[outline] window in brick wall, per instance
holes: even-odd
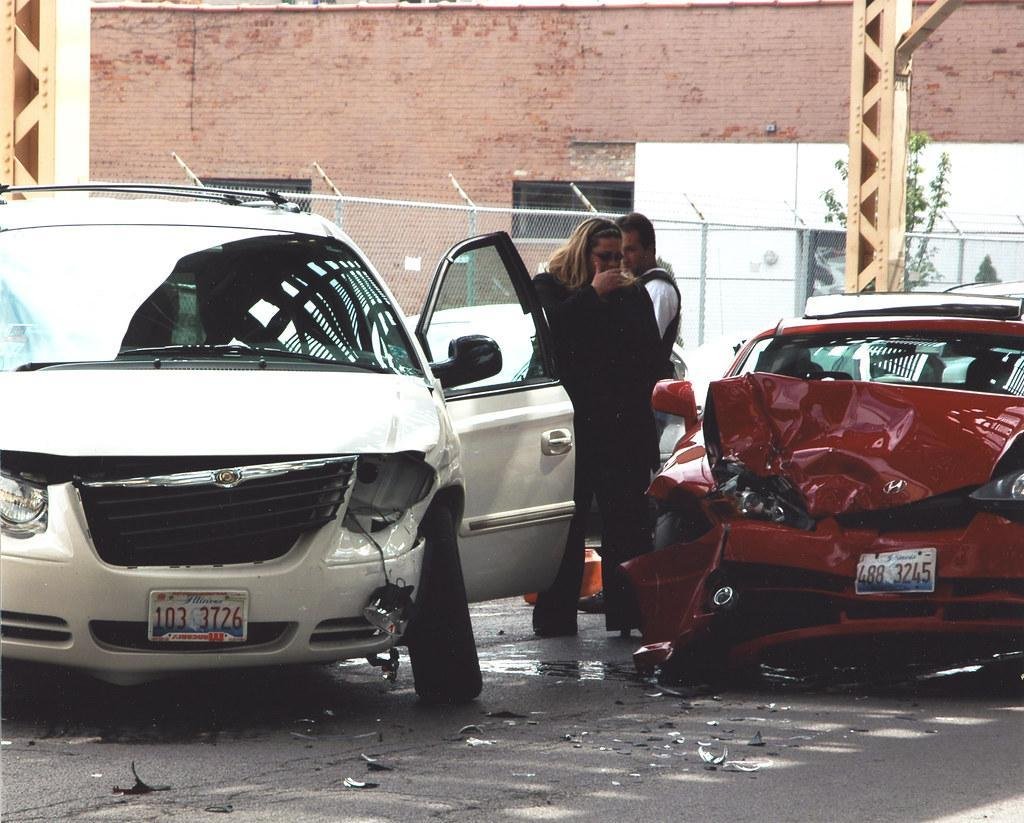
[[[531,209],[585,211],[586,207],[572,190],[570,181],[514,181],[513,186],[513,206],[517,209]],[[601,181],[572,181],[599,212],[627,213],[633,210],[634,188],[633,182]],[[566,215],[516,214],[513,218],[512,233],[515,238],[566,238],[580,221],[578,217]]]
[[[259,191],[274,191],[286,196],[300,207],[303,211],[311,211],[311,204],[309,198],[291,196],[298,194],[311,194],[311,179],[261,178],[202,177],[203,182],[207,187]]]

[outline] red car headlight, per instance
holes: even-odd
[[[970,498],[984,508],[990,508],[998,511],[1008,509],[1019,512],[1024,510],[1024,471],[1018,470],[993,480],[979,488],[970,494]]]

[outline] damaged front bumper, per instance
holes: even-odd
[[[977,513],[965,527],[901,532],[844,526],[832,517],[819,521],[812,532],[760,520],[739,519],[718,523],[696,540],[675,542],[623,565],[641,606],[645,644],[634,653],[636,668],[645,673],[677,666],[698,651],[731,668],[776,659],[823,645],[828,654],[854,650],[873,655],[890,640],[898,659],[929,650],[954,653],[959,638],[973,648],[1020,649],[1024,632],[1024,555],[1020,548],[1021,526],[996,514]],[[935,549],[936,564],[935,591],[857,594],[855,577],[861,556],[919,548]]]

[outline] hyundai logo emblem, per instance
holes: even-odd
[[[903,479],[894,479],[886,483],[883,488],[884,493],[888,495],[895,495],[900,493],[907,487],[907,481]]]
[[[242,472],[237,469],[229,469],[218,469],[214,474],[214,483],[223,488],[231,488],[238,485],[242,479]]]

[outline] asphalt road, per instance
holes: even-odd
[[[600,617],[582,614],[579,638],[539,640],[530,633],[530,608],[516,599],[473,608],[485,682],[482,698],[468,706],[441,709],[418,706],[407,664],[392,685],[361,663],[176,679],[125,690],[71,675],[3,667],[0,783],[3,821],[97,820],[379,821],[627,820],[634,821],[995,821],[1024,819],[1024,706],[1019,682],[982,671],[894,685],[801,685],[775,680],[708,688],[668,690],[635,677],[630,658],[634,643],[603,632]],[[141,782],[156,792],[115,794],[136,784],[132,763]],[[363,755],[376,759],[387,770],[372,770]]]

